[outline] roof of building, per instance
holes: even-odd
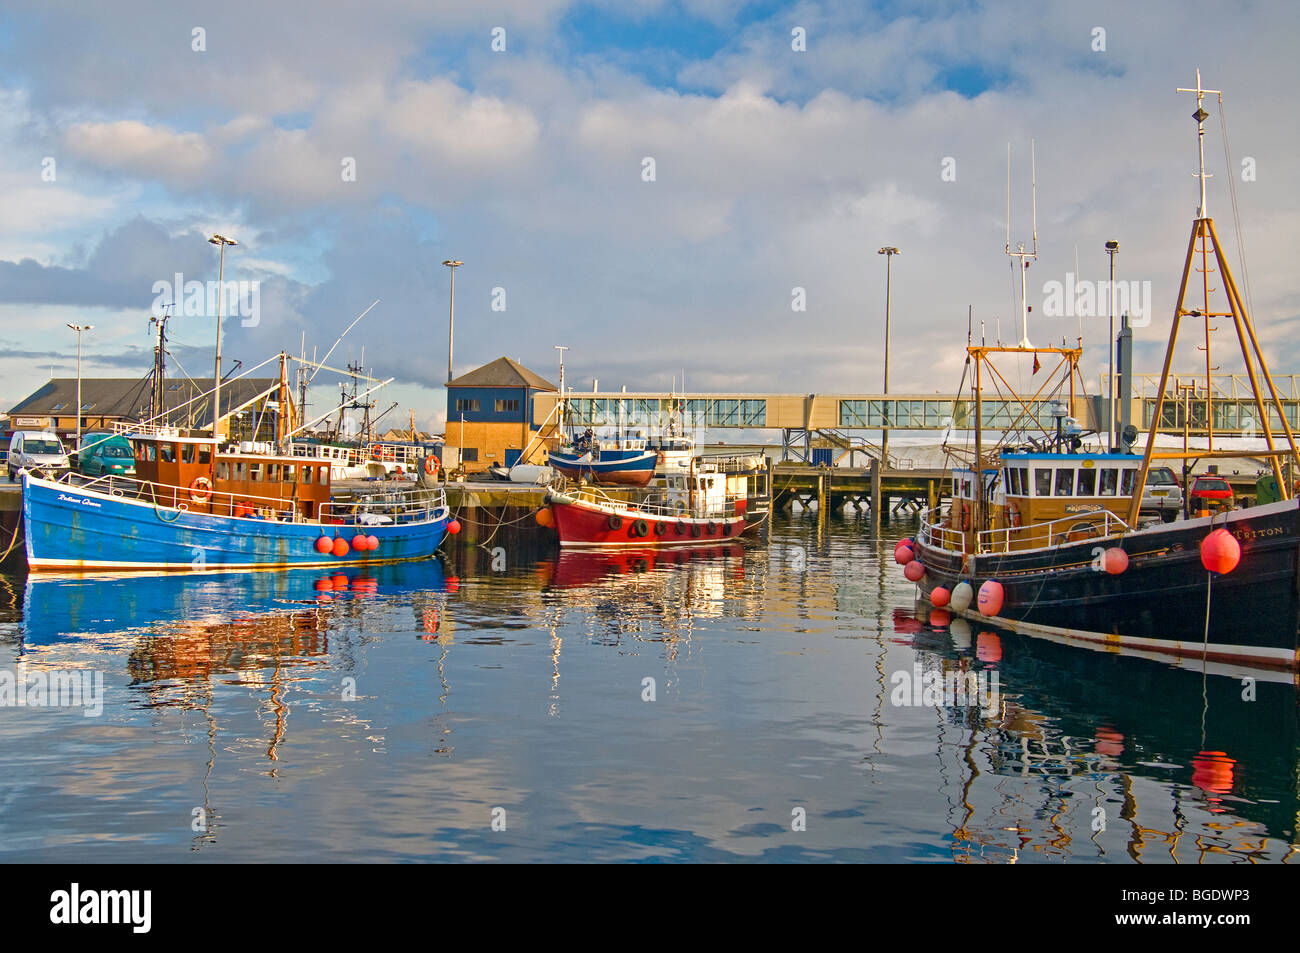
[[[527,387],[550,391],[557,391],[558,387],[534,372],[507,357],[502,357],[450,381],[447,387]]]
[[[82,416],[142,420],[149,415],[152,385],[148,378],[81,378]],[[168,415],[167,423],[182,424],[191,421],[198,426],[211,419],[211,396],[198,397],[212,389],[213,378],[194,379],[169,379],[164,382],[163,403]],[[77,378],[54,378],[9,410],[10,416],[76,416]],[[244,378],[223,383],[220,393],[224,415],[278,383],[276,378]]]

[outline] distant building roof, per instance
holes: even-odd
[[[494,361],[467,373],[449,382],[447,387],[528,387],[550,391],[558,391],[557,387],[539,375],[507,357],[501,357]]]
[[[81,378],[82,416],[143,421],[149,414],[152,385],[147,378]],[[183,424],[190,420],[198,426],[211,420],[211,396],[198,396],[212,390],[213,378],[169,379],[164,382],[163,402],[170,424]],[[77,378],[54,378],[8,411],[11,416],[76,416]],[[279,383],[276,378],[243,378],[223,382],[221,392],[223,415]]]

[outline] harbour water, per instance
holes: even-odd
[[[357,570],[61,580],[0,576],[0,669],[13,689],[0,714],[0,861],[775,861],[1223,863],[1295,861],[1299,724],[1294,680],[1243,679],[1032,639],[919,611],[891,553],[907,522],[874,539],[865,519],[778,514],[766,539],[691,552],[571,556],[521,536],[431,561]]]

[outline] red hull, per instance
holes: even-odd
[[[723,518],[668,518],[636,510],[631,506],[614,511],[572,503],[552,501],[550,505],[562,547],[654,547],[717,544],[739,537],[747,528],[744,515]]]

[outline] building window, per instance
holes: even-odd
[[[462,462],[478,462],[478,448],[462,448],[461,453]]]
[[[497,399],[494,403],[495,413],[519,411],[519,399]]]
[[[456,399],[456,413],[475,412],[479,411],[479,399]]]

